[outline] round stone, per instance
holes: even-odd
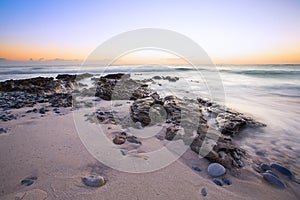
[[[221,164],[217,163],[211,163],[208,167],[208,174],[213,177],[217,177],[222,175],[226,173],[226,170]]]

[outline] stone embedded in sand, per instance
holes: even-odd
[[[192,167],[192,169],[196,171],[201,172],[203,170],[197,165],[193,164]]]
[[[103,186],[106,182],[104,178],[104,177],[97,175],[88,175],[90,176],[82,177],[81,179],[83,183],[87,186],[92,187],[98,187]]]
[[[287,177],[292,177],[293,175],[291,171],[287,168],[277,163],[271,163],[270,167],[275,169],[284,175],[289,176]]]
[[[215,184],[219,186],[223,186],[222,182],[218,179],[214,178],[212,180]]]
[[[127,136],[126,139],[128,142],[136,144],[142,144],[142,142],[136,139],[138,138],[134,136]]]
[[[201,190],[201,193],[203,197],[206,197],[207,195],[206,187],[205,189],[204,186]]]
[[[21,180],[20,184],[21,182],[21,185],[28,186],[32,185],[34,182],[32,179],[25,179]]]
[[[119,135],[115,136],[115,138],[113,139],[113,143],[119,145],[124,144],[126,140],[126,136],[120,135]]]
[[[222,175],[226,173],[226,170],[221,164],[217,163],[211,163],[208,167],[208,173],[210,176],[217,177]]]
[[[222,180],[225,184],[230,185],[232,184],[232,182],[229,178],[223,177]]]
[[[263,176],[264,179],[269,183],[280,188],[286,188],[286,185],[278,178],[272,174],[268,173],[264,173]]]

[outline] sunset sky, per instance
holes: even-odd
[[[225,0],[215,1],[153,0],[149,1],[127,0],[88,1],[32,0],[0,0],[0,58],[11,60],[40,60],[49,60],[57,58],[83,60],[101,43],[118,34],[128,31],[141,28],[157,28],[168,29],[183,34],[199,44],[208,54],[214,63],[231,63],[235,64],[252,63],[300,63],[300,0],[247,0],[237,1]],[[144,56],[137,54],[136,60],[132,56],[130,61],[124,59],[124,63],[142,62]],[[172,57],[161,56],[167,60],[172,60]]]

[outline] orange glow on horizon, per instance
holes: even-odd
[[[26,61],[30,59],[37,60],[43,59],[44,60],[49,60],[58,58],[68,60],[84,60],[89,54],[83,50],[81,51],[74,51],[74,49],[71,50],[41,47],[37,48],[30,48],[26,46],[18,45],[11,45],[5,44],[0,46],[0,58],[4,58],[8,60],[13,60]],[[225,57],[209,55],[214,63],[217,64],[272,64],[295,63],[300,63],[300,49],[295,48],[283,48],[283,50],[279,51],[272,50],[266,51],[260,54],[256,54],[239,56],[234,55]],[[150,53],[143,54],[135,53],[129,54],[118,59],[113,63],[118,64],[187,64],[187,61],[181,58],[175,56],[171,54],[164,52],[161,55],[150,52]],[[104,59],[108,59],[106,58],[102,58],[98,60]]]

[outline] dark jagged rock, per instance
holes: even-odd
[[[142,98],[149,97],[150,93],[154,92],[146,85],[141,82],[136,81],[129,78],[129,75],[125,74],[110,74],[103,77],[101,77],[98,80],[96,84],[97,88],[96,89],[95,96],[99,97],[105,100],[134,100]]]
[[[130,78],[130,74],[118,73],[116,74],[108,74],[102,78],[109,79],[129,79]]]
[[[139,99],[135,101],[134,102],[131,107],[131,117],[134,122],[139,122],[143,125],[141,126],[146,126],[150,124],[151,122],[151,120],[149,114],[150,108],[155,104],[155,100],[151,97],[146,97],[148,98]]]
[[[79,81],[83,79],[93,77],[93,74],[88,73],[85,73],[81,74],[72,75],[68,74],[60,74],[56,76],[56,79],[61,80],[68,82],[72,82]]]
[[[175,126],[171,126],[169,127],[168,127],[166,132],[165,139],[171,141],[174,139],[177,134],[177,133],[180,129],[180,128]]]
[[[227,135],[234,135],[240,132],[243,128],[250,127],[262,127],[266,126],[265,124],[258,122],[252,118],[243,114],[230,109],[220,105],[214,102],[204,98],[199,98],[197,99],[199,103],[199,104],[203,106],[203,107],[211,116],[215,117],[217,127],[221,132],[222,134]]]

